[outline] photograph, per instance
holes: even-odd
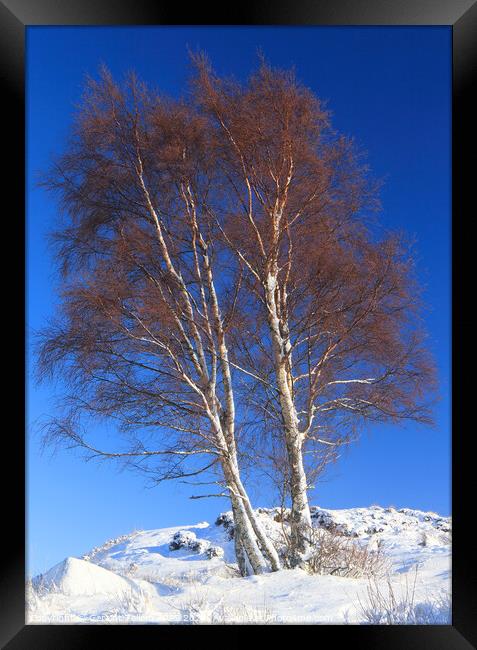
[[[451,389],[452,25],[246,25],[242,26],[96,25],[28,25],[25,31],[26,169],[26,531],[25,620],[27,625],[288,625],[452,626]]]

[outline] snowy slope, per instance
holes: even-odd
[[[371,590],[375,597],[372,604],[376,610],[376,593],[384,595],[387,601],[390,588],[405,611],[419,611],[425,620],[409,620],[403,615],[406,622],[449,623],[451,559],[450,549],[451,519],[414,510],[372,507],[342,510],[312,509],[314,526],[320,532],[326,531],[380,552],[386,559],[387,574],[375,580],[365,576],[354,578],[331,575],[310,575],[299,569],[245,578],[237,576],[231,533],[233,526],[230,513],[224,513],[214,522],[135,532],[110,541],[79,558],[68,558],[44,574],[33,579],[28,595],[28,623],[60,622],[243,623],[344,623],[385,622],[369,620],[365,613]],[[281,514],[278,509],[259,509],[258,513],[263,525],[279,547],[282,531]]]

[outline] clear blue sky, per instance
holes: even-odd
[[[418,274],[426,289],[425,298],[430,307],[426,320],[439,370],[441,400],[435,411],[437,426],[432,429],[416,425],[376,428],[350,449],[311,495],[312,504],[335,508],[380,504],[450,513],[450,315],[451,29],[446,27],[403,28],[305,27],[290,28],[244,27],[207,28],[157,27],[112,28],[28,27],[27,32],[27,266],[28,333],[40,328],[52,313],[55,301],[53,265],[44,237],[53,224],[56,206],[52,198],[35,186],[35,172],[46,168],[51,156],[63,146],[85,73],[95,74],[101,61],[118,77],[131,69],[172,96],[182,93],[188,76],[187,47],[206,50],[218,72],[244,78],[257,65],[257,49],[261,49],[271,64],[284,67],[295,66],[298,78],[329,103],[335,128],[354,137],[369,153],[369,163],[377,176],[386,180],[382,193],[383,209],[381,220],[386,227],[403,229],[417,238]],[[188,500],[189,488],[168,482],[155,489],[145,489],[142,477],[106,464],[86,463],[69,451],[39,455],[39,437],[32,436],[28,443],[27,501],[28,572],[34,575],[70,555],[78,555],[107,539],[140,528],[152,528],[210,520],[229,506],[221,499]],[[54,393],[62,386],[36,386],[30,378],[32,358],[29,354],[27,410],[30,429],[38,419],[55,411]],[[270,505],[270,496],[253,487],[252,496],[256,504]]]

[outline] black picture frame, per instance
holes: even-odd
[[[25,442],[18,423],[22,419],[16,412],[11,424],[4,426],[15,399],[24,413],[24,363],[18,359],[18,349],[25,356],[25,313],[24,302],[25,254],[24,247],[25,171],[24,72],[25,28],[30,25],[181,25],[447,25],[453,28],[453,79],[452,246],[453,268],[452,303],[453,318],[452,373],[453,407],[452,411],[453,529],[452,625],[446,626],[321,626],[315,643],[324,644],[323,635],[332,634],[333,644],[350,644],[351,648],[464,649],[477,646],[477,600],[476,553],[471,532],[473,475],[472,430],[464,428],[464,407],[471,403],[470,392],[474,384],[464,380],[464,358],[470,351],[471,319],[465,307],[473,301],[470,246],[472,239],[466,234],[475,200],[475,128],[476,104],[472,97],[472,87],[477,69],[477,1],[471,0],[266,0],[207,6],[140,0],[0,0],[0,78],[4,87],[2,106],[5,115],[2,123],[3,159],[6,163],[3,199],[9,198],[11,208],[2,210],[3,259],[15,240],[19,248],[18,254],[10,257],[2,275],[3,319],[8,325],[3,347],[16,353],[10,362],[3,354],[7,397],[4,401],[3,464],[2,521],[9,548],[2,556],[0,622],[0,643],[8,649],[79,648],[108,643],[119,630],[122,642],[139,642],[138,635],[145,635],[162,643],[189,637],[192,628],[185,626],[25,625],[25,461]],[[250,626],[236,626],[234,633],[221,636],[226,645],[241,643]],[[208,625],[193,628],[194,641],[211,642]],[[286,631],[281,627],[268,628],[281,634]]]

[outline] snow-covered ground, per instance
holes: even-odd
[[[231,537],[232,523],[230,513],[222,514],[212,525],[206,522],[147,531],[137,531],[109,541],[80,558],[69,557],[44,574],[35,577],[27,587],[27,619],[28,623],[260,623],[443,623],[450,624],[451,519],[415,510],[373,507],[342,510],[313,509],[313,520],[318,540],[336,539],[341,543],[366,547],[373,558],[378,551],[380,558],[378,576],[345,577],[341,575],[310,575],[299,568],[243,578],[238,575]],[[279,547],[284,527],[278,509],[258,509],[259,515],[264,526]]]

